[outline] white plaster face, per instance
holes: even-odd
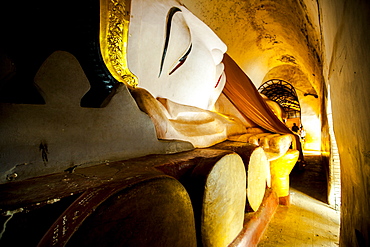
[[[227,48],[225,44],[215,35],[213,31],[184,7],[177,2],[172,0],[132,0],[131,7],[131,17],[129,30],[128,53],[128,64],[130,69],[139,79],[139,86],[145,88],[155,97],[167,98],[177,103],[194,106],[204,109],[212,109],[226,82],[222,60]]]

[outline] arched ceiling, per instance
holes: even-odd
[[[288,82],[293,85],[298,97],[299,101],[302,106],[302,115],[309,115],[314,114],[318,116],[320,112],[320,102],[317,97],[318,93],[313,86],[305,73],[297,66],[292,65],[288,64],[283,64],[274,67],[269,71],[267,73],[263,79],[263,82],[265,82],[276,79],[283,80]]]
[[[295,91],[295,88],[289,83],[285,81],[273,79],[265,82],[258,89],[259,92],[264,95],[268,98],[276,102],[283,108],[286,113],[291,112],[299,112],[301,111],[300,106],[297,95]]]
[[[284,64],[276,66],[266,73],[266,74],[263,79],[263,83],[264,82],[274,79],[279,79],[287,81],[293,85],[297,91],[299,91],[303,93],[308,93],[315,94],[316,92],[314,88],[314,87],[309,88],[310,82],[306,74],[302,72],[302,70],[297,66],[292,65],[288,64]]]
[[[322,79],[321,70],[321,53],[319,15],[317,1],[311,0],[228,0],[182,0],[181,2],[199,18],[205,22],[228,46],[228,53],[246,73],[257,87],[267,80],[272,79],[272,76],[277,76],[281,79],[287,81],[304,93],[314,93],[320,95]]]

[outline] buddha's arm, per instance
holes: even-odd
[[[131,92],[139,107],[143,112],[147,113],[152,120],[155,126],[158,139],[173,139],[191,142],[196,147],[207,147],[226,140],[227,136],[226,132],[227,128],[224,123],[215,117],[214,113],[203,110],[198,110],[199,108],[186,106],[174,103],[171,105],[177,110],[176,118],[173,118],[171,115],[160,101],[156,99],[146,90],[142,88],[131,89]]]
[[[168,113],[172,118],[173,121],[192,124],[199,123],[199,124],[216,120],[220,122],[226,129],[227,136],[239,134],[246,133],[246,127],[240,119],[236,117],[232,116],[228,116],[220,113],[202,109],[192,106],[182,105],[167,99],[162,98],[158,98],[158,101],[162,103],[162,105],[166,108]]]

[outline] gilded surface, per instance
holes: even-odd
[[[129,15],[130,7],[130,0],[101,0],[100,3],[101,6],[100,11],[101,20],[100,21],[100,46],[104,62],[107,66],[108,69],[115,79],[128,85],[133,87],[137,86],[137,80],[136,76],[132,74],[128,68],[127,61],[127,51],[128,33],[130,14]]]
[[[289,175],[298,160],[299,155],[299,151],[295,150],[289,150],[286,154],[279,158],[275,160],[271,161],[270,165],[271,171],[272,187],[277,193],[279,197],[289,196]]]

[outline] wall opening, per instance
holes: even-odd
[[[285,124],[291,129],[291,128],[295,122],[297,126],[301,126],[301,109],[297,94],[294,88],[290,83],[283,80],[277,79],[274,79],[267,81],[261,85],[258,89],[259,93],[264,95],[271,100],[275,101],[281,106],[285,113],[286,118],[284,119],[286,120]]]
[[[326,108],[327,114],[327,118],[329,131],[330,143],[329,165],[328,184],[328,203],[338,211],[340,210],[341,202],[341,189],[340,158],[336,141],[333,125],[332,112],[330,92],[330,85],[328,85],[327,109]]]

